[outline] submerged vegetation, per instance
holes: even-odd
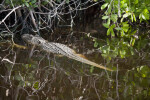
[[[150,0],[2,0],[0,3],[0,66],[0,100],[30,100],[28,99],[37,100],[71,100],[69,99],[78,100],[122,100],[150,100],[150,31]],[[102,63],[106,66],[116,70],[115,72],[109,72],[105,70],[101,70],[92,66],[86,67],[87,65],[82,64],[57,55],[51,55],[43,52],[36,48],[36,50],[31,49],[26,49],[25,44],[21,37],[24,34],[31,34],[38,35],[50,41],[65,43],[70,45],[80,52],[87,54],[87,52],[94,52],[90,58]],[[90,50],[93,46],[94,51]],[[94,28],[95,32],[91,32]]]

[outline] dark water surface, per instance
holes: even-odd
[[[142,60],[140,60],[141,64],[135,61],[134,63],[134,58],[130,58],[130,60],[122,60],[115,62],[111,62],[120,69],[121,67],[121,71],[110,72],[97,68],[81,63],[77,61],[71,60],[68,58],[58,55],[49,54],[41,51],[37,48],[35,49],[31,58],[29,56],[31,49],[27,49],[13,48],[9,45],[4,43],[0,47],[0,55],[1,59],[0,66],[0,100],[146,100],[150,99],[150,88],[149,90],[150,82],[150,69],[147,65],[143,65]],[[90,59],[97,62],[97,63],[101,63],[105,64],[105,61],[101,59],[100,53],[95,52],[86,56]],[[135,68],[132,66],[138,66],[136,63],[138,63],[140,67]]]
[[[78,52],[84,54],[88,59],[100,64],[105,65],[108,67],[114,67],[120,71],[110,72],[81,63],[59,55],[55,55],[44,52],[37,48],[34,49],[32,57],[29,57],[32,47],[30,46],[26,49],[19,48],[13,47],[10,44],[1,42],[0,47],[0,100],[150,100],[150,56],[149,52],[144,52],[135,54],[135,55],[125,59],[121,59],[117,58],[112,60],[109,64],[105,61],[107,60],[102,58],[99,50],[95,50],[93,47],[93,43],[86,37],[82,37],[81,33],[77,36],[72,36],[70,35],[66,36],[65,32],[60,35],[55,34],[56,40],[50,40],[56,42],[54,41],[60,42],[69,46],[74,49]],[[100,30],[100,34],[104,32],[104,30]],[[62,41],[63,35],[66,40]],[[43,36],[44,38],[46,37],[51,39],[51,37]]]

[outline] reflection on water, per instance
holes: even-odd
[[[1,61],[0,66],[0,100],[73,100],[114,100],[137,100],[150,99],[150,68],[146,65],[150,63],[145,64],[141,63],[140,65],[135,65],[136,61],[132,58],[130,58],[131,63],[127,63],[128,60],[125,62],[121,60],[117,62],[114,61],[112,65],[116,66],[121,69],[120,71],[110,72],[90,66],[58,55],[48,54],[39,50],[39,49],[34,50],[33,56],[29,59],[30,49],[22,49],[9,47],[9,45],[1,45],[0,52]],[[97,53],[94,53],[89,56],[89,59],[94,59],[94,61],[100,61],[104,63],[104,60],[101,60],[101,57],[97,57]]]

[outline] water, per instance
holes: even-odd
[[[119,69],[119,71],[111,72],[107,71],[75,61],[63,56],[59,55],[55,55],[44,52],[37,48],[35,49],[31,58],[29,57],[31,50],[30,46],[26,49],[16,48],[7,43],[1,43],[0,50],[0,61],[1,59],[0,66],[0,100],[150,100],[150,82],[149,53],[142,53],[142,56],[137,55],[126,59],[117,59],[112,60],[110,64],[106,64],[106,60],[102,59],[101,55],[99,51],[93,51],[93,44],[88,41],[81,38],[75,45],[71,44],[71,40],[68,45],[70,45],[79,52],[85,54],[86,57],[91,60],[98,63],[103,63],[101,64],[109,66],[114,66]]]

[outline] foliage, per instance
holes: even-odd
[[[112,39],[107,39],[107,43],[105,45],[101,45],[101,43],[96,41],[95,42],[96,46],[94,47],[99,47],[103,54],[102,54],[104,58],[108,58],[108,60],[111,60],[111,58],[119,57],[124,58],[134,54],[134,50],[138,48],[138,50],[142,49],[144,47],[140,46],[145,41],[145,45],[147,44],[146,39],[142,40],[144,39],[140,37],[143,37],[143,33],[142,35],[140,34],[139,33],[140,28],[139,27],[140,23],[148,23],[150,16],[150,12],[149,14],[150,8],[150,0],[105,0],[105,2],[101,7],[102,10],[105,10],[104,14],[102,18],[104,22],[103,25],[106,29],[107,27],[107,36],[110,36],[111,38]],[[146,34],[146,31],[144,31],[144,34]]]
[[[13,1],[9,0],[7,0],[4,2],[8,5],[12,5],[16,6],[21,5],[25,6],[29,8],[33,7],[34,8],[38,6],[37,4],[37,0],[11,0]]]
[[[136,52],[141,52],[142,55],[144,50],[145,53],[147,52],[149,53],[148,45],[149,41],[149,36],[148,32],[149,30],[146,25],[143,30],[140,26],[144,25],[142,24],[146,24],[149,26],[150,15],[149,10],[150,12],[150,0],[105,0],[106,2],[101,7],[102,10],[106,10],[102,18],[103,20],[103,26],[108,29],[107,30],[107,35],[108,37],[106,43],[103,43],[96,40],[94,40],[95,44],[94,46],[99,48],[102,52],[102,56],[106,59],[109,64],[113,57],[114,58],[118,58],[116,57],[125,58],[133,56],[140,60],[140,57],[137,55],[133,55],[138,53]],[[137,65],[139,66],[132,66],[132,69],[127,71],[123,77],[123,81],[126,83],[123,85],[121,85],[122,89],[120,87],[120,92],[122,92],[124,97],[124,99],[132,99],[136,100],[138,99],[142,100],[145,99],[149,99],[150,95],[150,89],[148,88],[150,83],[149,77],[150,73],[150,69],[149,66],[145,65],[140,65],[142,66]],[[150,58],[145,54],[145,59]]]
[[[38,0],[40,1],[36,0],[5,0],[6,5],[11,5],[16,6],[21,5],[25,6],[29,8],[34,8],[40,6],[37,4],[41,4],[40,5],[42,4],[45,5],[49,3],[50,2],[52,1],[48,0]],[[55,0],[56,3],[61,3],[64,1],[60,0]],[[67,4],[71,1],[69,0],[65,0],[65,4],[66,2]]]
[[[128,99],[134,98],[134,100],[140,99],[140,100],[144,99],[148,99],[150,96],[150,89],[148,88],[150,83],[150,68],[148,66],[144,65],[142,66],[140,66],[131,70],[132,71],[127,71],[123,79],[126,83],[126,88],[123,90],[125,90],[123,95],[125,96],[123,97],[128,97]],[[133,94],[136,93],[135,95]]]

